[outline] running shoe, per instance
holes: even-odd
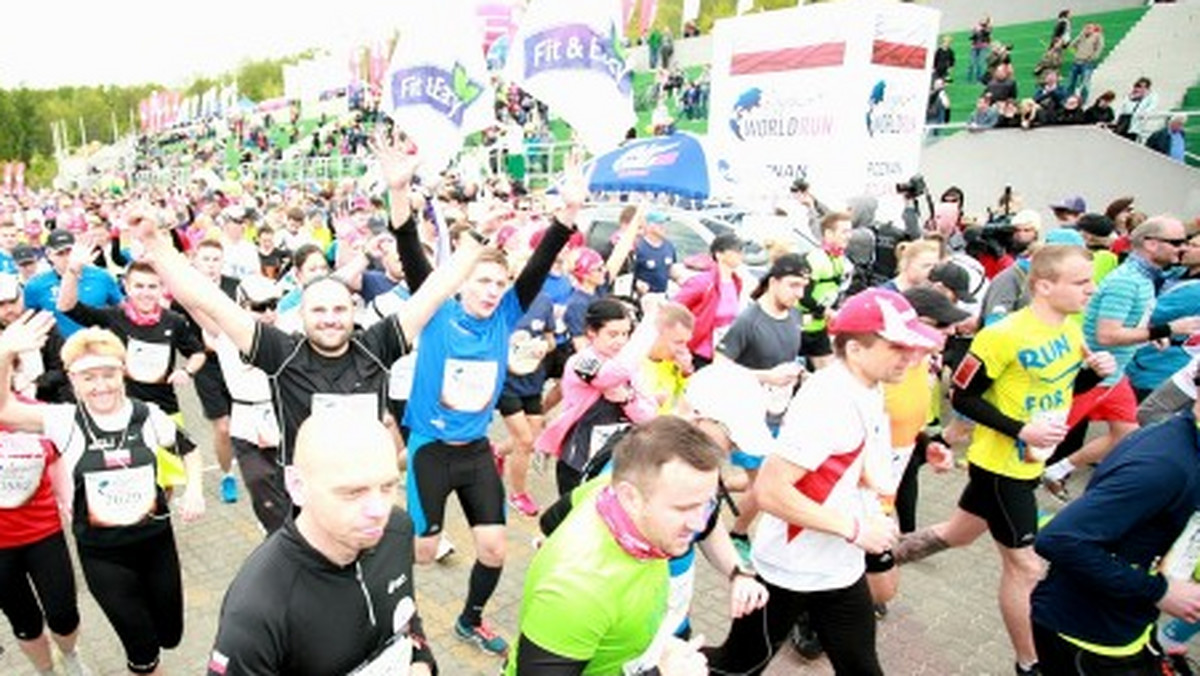
[[[876,619],[882,621],[888,616],[888,607],[886,603],[876,603],[872,605]]]
[[[70,654],[63,654],[63,669],[66,676],[92,676],[93,672],[82,662],[79,656],[78,649]]]
[[[231,472],[223,475],[220,481],[220,493],[222,502],[227,504],[236,503],[238,499],[239,495],[238,487],[236,478]]]
[[[456,620],[454,627],[455,635],[462,641],[473,644],[485,653],[501,656],[507,656],[508,650],[508,645],[506,641],[492,630],[485,622],[476,627],[466,626],[461,617]]]
[[[1014,664],[1016,676],[1041,676],[1041,672],[1038,664],[1036,663],[1029,667],[1023,667],[1018,663]]]
[[[789,640],[793,648],[806,660],[814,660],[820,657],[824,651],[816,632],[809,626],[806,613],[793,627],[789,635]]]
[[[509,505],[527,517],[535,517],[540,513],[540,508],[538,505],[528,493],[513,493],[508,500]]]
[[[435,556],[435,560],[440,563],[445,562],[443,561],[457,550],[454,545],[444,533],[440,536]]]

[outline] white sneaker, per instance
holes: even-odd
[[[437,550],[435,556],[435,560],[438,562],[442,562],[457,550],[454,545],[444,533],[439,539]]]
[[[66,676],[92,676],[92,672],[81,660],[79,656],[78,649],[69,655],[63,653],[63,668]]]

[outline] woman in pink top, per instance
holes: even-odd
[[[561,382],[563,394],[561,415],[549,425],[537,440],[537,450],[557,457],[556,470],[557,485],[561,495],[567,494],[580,483],[585,465],[611,435],[633,423],[639,423],[656,416],[657,402],[653,396],[639,390],[636,384],[638,370],[648,354],[658,334],[656,313],[650,311],[631,337],[630,333],[632,321],[625,305],[615,299],[599,298],[588,306],[585,321],[588,345],[567,360]]]
[[[695,367],[700,368],[712,362],[714,348],[737,317],[741,305],[742,279],[736,272],[743,260],[743,242],[734,234],[723,234],[716,237],[709,246],[714,263],[708,270],[692,275],[682,286],[674,299],[689,309],[695,317],[693,334],[688,346],[693,355]]]

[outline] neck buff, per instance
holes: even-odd
[[[122,303],[122,308],[127,318],[136,326],[152,326],[156,324],[160,321],[162,312],[161,306],[156,306],[151,312],[143,313],[137,310],[132,303],[127,300]]]
[[[596,508],[601,518],[622,549],[631,556],[639,560],[664,559],[670,558],[669,554],[656,547],[643,537],[619,502],[612,486],[608,486],[601,491],[596,502]]]

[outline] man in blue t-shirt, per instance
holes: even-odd
[[[644,233],[637,241],[634,247],[633,265],[634,285],[639,296],[648,293],[666,293],[669,281],[677,276],[678,255],[672,242],[667,239],[665,231],[666,216],[659,212],[651,212],[646,215]]]
[[[472,531],[477,557],[471,573],[465,603],[453,629],[459,638],[493,654],[506,655],[509,644],[482,621],[483,608],[497,588],[506,551],[504,491],[486,434],[505,379],[510,335],[540,291],[557,255],[575,231],[575,218],[586,194],[586,183],[575,166],[560,191],[565,203],[511,287],[506,257],[496,248],[484,252],[457,297],[445,301],[420,334],[413,385],[403,425],[411,429],[408,445],[407,503],[417,533],[417,561],[425,564],[434,560],[443,524],[445,502],[451,493],[456,493]],[[414,224],[410,221],[395,231],[405,277],[415,292],[431,271]]]
[[[58,329],[65,339],[83,327],[58,310],[56,304],[62,278],[66,271],[71,250],[76,241],[74,235],[66,230],[56,229],[50,233],[46,241],[46,256],[53,269],[35,275],[25,287],[25,304],[28,309],[52,311],[55,315]],[[120,287],[113,275],[96,266],[88,265],[82,268],[78,285],[78,301],[96,307],[119,304],[123,297]]]
[[[1137,402],[1125,370],[1138,348],[1144,344],[1200,331],[1200,315],[1185,317],[1160,324],[1150,324],[1157,295],[1164,281],[1164,270],[1177,264],[1187,240],[1183,223],[1171,217],[1157,216],[1138,226],[1130,236],[1132,250],[1126,261],[1104,278],[1085,310],[1083,327],[1088,349],[1095,351],[1109,351],[1117,361],[1117,371],[1098,386],[1074,398],[1068,421],[1074,427],[1092,421],[1107,422],[1108,434],[1093,439],[1065,457],[1065,441],[1055,453],[1062,459],[1047,466],[1042,482],[1059,499],[1067,497],[1063,483],[1075,467],[1100,463],[1115,444],[1137,428]]]

